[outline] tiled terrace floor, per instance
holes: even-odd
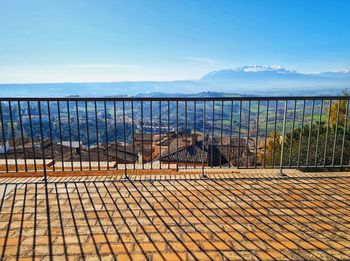
[[[50,223],[47,217],[44,183],[34,180],[22,179],[29,182],[8,185],[2,184],[0,203],[0,260],[10,260],[19,258],[48,259],[50,254],[49,241],[49,226],[51,235],[51,249],[53,258],[58,260],[97,259],[171,260],[184,259],[194,260],[247,259],[348,259],[350,255],[350,174],[341,176],[327,177],[270,178],[192,179],[177,178],[170,180],[161,180],[113,181],[101,178],[97,180],[69,182],[57,178],[48,185],[50,212],[49,210]]]

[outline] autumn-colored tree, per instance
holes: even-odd
[[[276,132],[272,132],[266,139],[265,156],[263,152],[258,155],[258,159],[260,163],[266,162],[264,163],[267,165],[272,165],[273,163],[278,165],[279,163],[280,158],[279,153],[281,149],[281,143],[280,134]]]
[[[332,105],[330,109],[330,126],[336,126],[336,125],[338,121],[338,126],[344,126],[345,124],[346,111],[347,107],[348,100],[342,99],[344,100],[336,100]],[[347,89],[343,91],[343,96],[348,97],[349,95],[348,91]]]

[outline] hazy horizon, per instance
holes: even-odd
[[[291,71],[287,68],[285,68],[279,65],[243,65],[233,68],[223,68],[211,71],[209,71],[201,76],[197,78],[172,79],[164,80],[133,80],[99,81],[74,81],[40,82],[0,82],[0,85],[11,84],[15,85],[18,84],[58,84],[63,83],[61,84],[70,83],[121,83],[128,82],[132,83],[143,82],[170,82],[193,81],[197,81],[202,79],[209,74],[217,72],[226,71],[239,71],[245,67],[253,68],[257,66],[260,67],[271,67],[276,66],[281,68],[291,73],[294,73],[302,75],[307,75],[314,76],[321,75],[326,73],[345,74],[350,74],[350,70],[345,69],[339,70],[330,71],[330,70],[325,71],[311,72],[304,72],[295,70]],[[256,72],[254,71],[245,71],[248,72]],[[261,71],[256,71],[259,72]]]

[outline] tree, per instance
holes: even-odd
[[[281,146],[281,141],[279,133],[275,132],[272,132],[266,139],[265,154],[264,156],[264,153],[259,153],[258,158],[259,162],[261,163],[265,162],[266,166],[273,165],[272,163],[274,163],[274,165],[279,165]]]
[[[350,132],[343,127],[335,128],[327,128],[326,124],[322,122],[319,126],[318,124],[313,124],[311,129],[310,125],[306,125],[302,128],[295,129],[294,132],[287,133],[285,138],[284,145],[283,165],[285,166],[298,167],[296,166],[312,168],[316,166],[347,165],[350,163],[350,149],[346,149],[350,147]],[[274,157],[274,165],[277,166],[280,164],[281,148],[281,144],[276,135],[273,134],[267,139],[265,153],[265,160],[266,166],[272,166],[273,160]],[[276,136],[275,149],[273,149],[273,137]],[[262,164],[264,156],[263,154],[258,156]]]
[[[338,120],[338,126],[344,126],[345,124],[346,111],[347,107],[348,100],[344,99],[342,100],[336,100],[332,105],[330,109],[330,126],[336,126]],[[346,97],[350,96],[349,95],[348,91],[346,88],[343,92],[343,96]],[[339,109],[339,114],[338,112]],[[338,119],[339,117],[339,121]]]

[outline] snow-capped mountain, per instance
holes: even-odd
[[[289,71],[279,65],[263,66],[257,65],[249,66],[245,65],[247,66],[241,66],[236,69],[237,71],[250,72],[261,72],[272,71],[278,73],[294,73],[291,71]]]
[[[350,79],[350,72],[345,70],[337,72],[327,72],[307,74],[308,73],[302,73],[295,71],[288,70],[279,65],[264,66],[255,65],[251,66],[241,66],[235,69],[228,69],[210,72],[202,77],[201,81],[223,81],[228,82],[242,81],[246,82],[253,81],[275,81],[279,80],[288,81],[303,80],[312,81],[338,79]]]

